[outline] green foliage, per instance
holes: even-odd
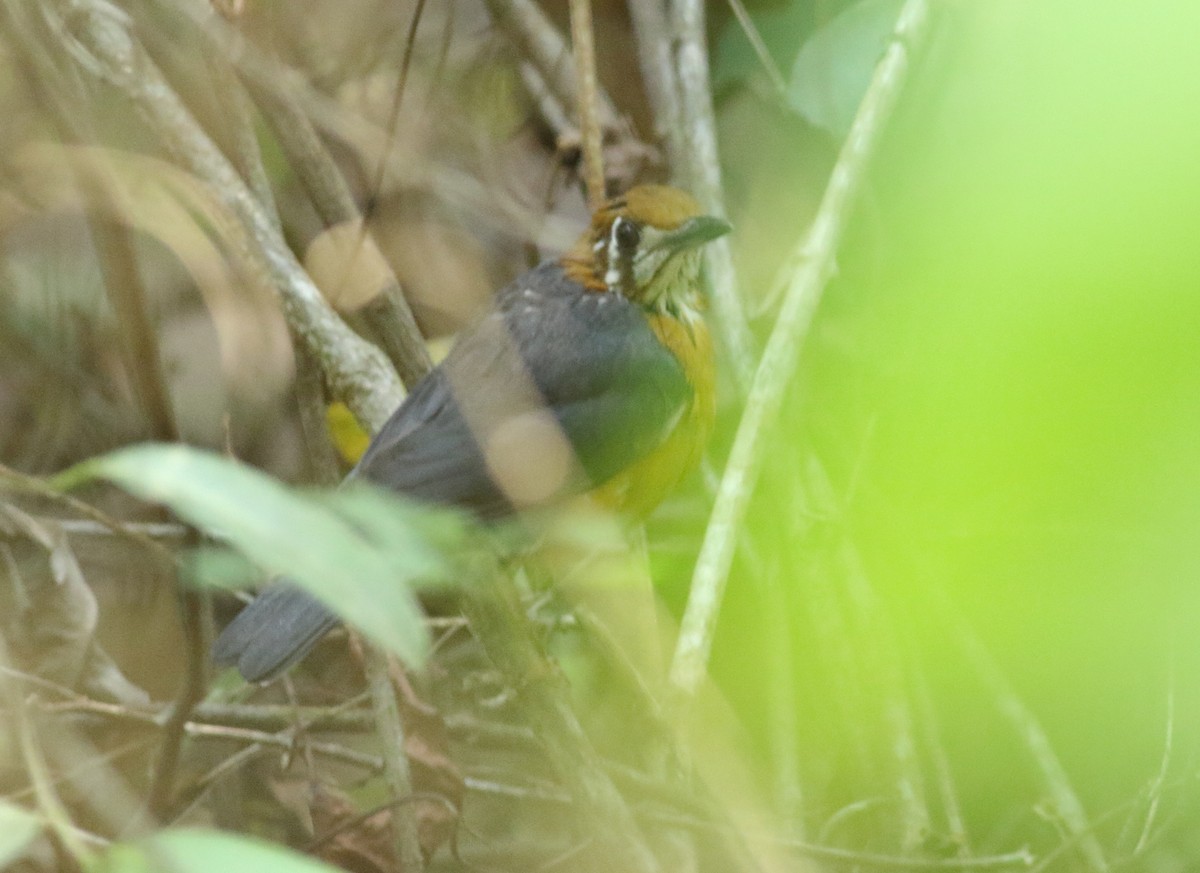
[[[168,829],[136,843],[114,845],[107,852],[96,868],[98,873],[210,873],[215,870],[224,873],[330,873],[336,869],[307,857],[255,839],[199,829]]]
[[[786,73],[787,89],[784,97],[788,107],[813,125],[839,138],[845,135],[896,23],[903,0],[858,0],[827,21],[814,21],[813,5],[808,2],[794,2],[752,14],[751,19],[775,63]],[[736,18],[731,18],[718,40],[713,76],[716,87],[730,86],[753,78],[763,66]]]
[[[807,803],[832,808],[870,794],[889,760],[854,771],[858,751],[892,750],[896,730],[878,705],[889,683],[877,616],[886,613],[931,694],[969,830],[986,838],[1053,792],[1028,743],[956,638],[961,626],[976,635],[1043,729],[1115,868],[1144,828],[1164,836],[1167,826],[1146,813],[1145,795],[1194,823],[1194,785],[1184,760],[1200,738],[1200,652],[1195,645],[1200,495],[1200,366],[1199,223],[1200,77],[1193,43],[1200,16],[1195,4],[942,4],[932,37],[914,66],[867,182],[856,229],[842,250],[796,385],[803,404],[777,436],[778,446],[812,445],[833,479],[831,506],[809,520],[816,533],[798,549],[795,520],[764,511],[756,520],[765,565],[777,561],[792,611],[776,636],[799,681],[797,727]],[[763,608],[736,579],[719,656],[730,664],[725,680],[750,725],[769,723],[753,707],[772,693],[762,681],[763,650],[745,651],[766,622]],[[1059,836],[1042,821],[1019,832],[1037,852],[1050,851]],[[1146,789],[1163,763],[1168,718],[1176,745],[1166,785]],[[844,567],[834,546],[851,542],[864,566]],[[1195,868],[1193,838],[1187,858],[1136,869]],[[869,835],[891,814],[860,818]],[[1063,812],[1046,803],[1045,818],[1057,823]]]
[[[412,665],[421,664],[430,644],[411,587],[432,580],[446,581],[458,577],[453,564],[461,555],[467,525],[459,514],[418,506],[358,482],[332,493],[298,491],[244,465],[187,446],[142,444],[84,462],[57,476],[56,484],[65,489],[93,479],[108,479],[138,497],[169,506],[177,515],[238,550],[268,575],[283,575],[310,591],[352,624]],[[211,556],[197,566],[214,567]],[[217,583],[229,576],[218,572]]]
[[[6,867],[19,856],[34,839],[41,833],[42,824],[38,817],[19,807],[4,801],[0,800],[0,868]]]
[[[800,49],[788,78],[787,102],[790,107],[811,123],[841,137],[847,133],[896,22],[903,0],[863,0],[849,7],[814,33]]]

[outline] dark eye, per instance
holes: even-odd
[[[630,221],[618,218],[614,230],[616,240],[620,250],[628,253],[636,249],[640,242],[641,236],[641,230],[638,225]]]

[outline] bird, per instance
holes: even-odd
[[[365,480],[419,501],[465,509],[484,522],[556,504],[584,492],[602,507],[636,518],[645,516],[698,465],[716,417],[715,364],[701,284],[702,247],[732,230],[727,220],[705,213],[690,193],[665,185],[638,185],[600,205],[576,243],[559,257],[545,260],[499,290],[485,313],[461,331],[444,360],[419,381],[371,441],[347,480]],[[296,585],[273,581],[228,624],[212,646],[217,665],[236,665],[247,682],[268,682],[301,659],[339,621],[331,610]]]

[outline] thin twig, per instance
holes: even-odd
[[[755,375],[700,551],[670,673],[672,685],[685,697],[695,693],[704,675],[726,583],[746,513],[764,455],[762,445],[775,420],[826,282],[834,270],[834,259],[856,193],[882,129],[898,95],[927,16],[927,0],[908,0],[901,12],[890,45],[880,61],[835,166],[814,223],[785,268],[788,292]]]
[[[154,438],[166,442],[177,442],[180,437],[163,371],[156,330],[148,314],[146,292],[138,266],[132,236],[127,228],[92,215],[88,220],[107,294],[117,314],[127,372]],[[186,666],[175,709],[166,725],[148,796],[148,809],[161,820],[166,817],[189,711],[203,698],[207,684],[206,597],[178,585],[176,590],[186,645]],[[83,143],[95,138],[88,114],[72,110],[90,103],[77,68],[71,66],[56,81],[40,81],[53,98],[47,101],[57,125],[67,139]],[[104,170],[91,173],[77,172],[77,182],[87,202],[110,200],[118,184]],[[44,76],[50,72],[46,63],[36,62]],[[26,54],[38,51],[20,39]]]
[[[177,559],[175,552],[155,540],[139,525],[129,525],[110,516],[89,504],[70,495],[60,492],[41,478],[22,473],[0,463],[0,491],[7,486],[49,499],[64,506],[117,535],[141,546],[173,566]]]
[[[589,207],[593,212],[600,209],[606,198],[606,190],[602,149],[602,132],[599,115],[599,99],[596,75],[594,34],[590,0],[570,0],[571,30],[576,72],[579,84],[578,100],[582,151],[585,171],[584,175]]]
[[[273,733],[207,724],[189,723],[186,729],[190,737],[231,740],[291,750],[295,744],[294,732]],[[332,743],[318,742],[308,742],[312,751],[339,761],[356,765],[375,772],[383,770],[383,760],[379,757]]]
[[[205,697],[208,680],[208,645],[209,641],[207,600],[201,592],[188,587],[189,583],[177,577],[176,584],[181,626],[186,650],[185,673],[169,718],[164,725],[163,736],[147,796],[147,807],[153,816],[162,821],[171,821],[175,782],[187,726],[193,710]],[[190,544],[196,545],[198,539]]]
[[[728,4],[733,12],[743,32],[759,60],[762,67],[767,75],[776,94],[780,96],[785,95],[787,88],[787,84],[754,23],[741,0],[727,0]]]
[[[1175,716],[1175,690],[1173,680],[1167,690],[1165,735],[1163,753],[1159,769],[1147,790],[1149,800],[1145,820],[1138,840],[1132,853],[1135,856],[1140,855],[1148,846],[1162,796],[1166,778],[1169,772],[1174,746]]]
[[[382,648],[371,645],[364,648],[364,664],[384,760],[384,775],[392,800],[401,800],[414,796],[412,776],[405,744],[405,733],[388,665],[389,655]],[[412,873],[423,870],[425,866],[420,844],[416,806],[406,803],[396,807],[390,822],[394,840],[394,850],[402,870]]]
[[[939,721],[927,680],[922,670],[918,669],[914,671],[915,690],[914,694],[924,728],[925,742],[933,768],[949,838],[956,845],[959,857],[969,857],[970,849],[968,834],[947,752],[942,739]]]
[[[982,643],[966,623],[946,607],[944,611],[952,625],[961,648],[977,674],[992,694],[995,704],[1024,744],[1041,774],[1042,780],[1058,814],[1072,840],[1076,842],[1089,867],[1098,873],[1110,869],[1102,848],[1088,820],[1087,814],[1045,731],[1032,711],[1026,706]]]
[[[547,86],[538,68],[527,60],[518,64],[518,71],[526,91],[533,102],[535,109],[542,121],[554,135],[555,143],[560,159],[582,143],[582,136],[574,119],[570,118],[566,109],[551,90]]]
[[[899,803],[902,848],[915,852],[929,831],[930,816],[925,793],[924,780],[918,759],[911,707],[902,672],[903,654],[896,639],[896,634],[879,598],[870,584],[859,553],[849,538],[843,538],[838,547],[837,562],[843,592],[848,600],[847,609],[861,631],[854,635],[859,642],[860,656],[865,666],[864,675],[870,676],[875,684],[884,722],[891,733],[885,748],[895,774],[895,793]]]
[[[419,803],[430,802],[438,803],[447,807],[450,814],[457,817],[460,812],[450,799],[442,795],[430,792],[418,792],[402,797],[395,797],[361,812],[339,823],[329,830],[313,838],[304,848],[305,854],[312,854],[340,834],[358,827],[381,812],[391,809],[396,809]],[[401,869],[407,871],[407,867]]]
[[[296,372],[294,383],[298,421],[313,484],[322,487],[336,487],[342,473],[327,423],[325,399],[319,367],[301,344],[295,343],[296,349]]]
[[[164,540],[177,543],[185,537],[187,533],[185,526],[174,522],[131,522],[125,521],[120,523],[125,530],[148,538]],[[55,518],[52,522],[70,537],[111,537],[116,535],[111,528],[98,522],[86,519],[61,519]],[[34,516],[39,521],[44,519]]]
[[[245,87],[249,90],[327,229],[346,227],[357,228],[355,251],[349,252],[345,263],[369,262],[372,276],[378,275],[380,286],[360,311],[374,339],[386,353],[406,386],[411,388],[430,370],[431,362],[416,321],[395,275],[367,232],[365,220],[345,180],[294,93],[289,88],[281,87],[277,76],[267,76],[267,65],[244,63],[239,68]],[[220,26],[213,15],[206,21],[178,15],[189,24],[194,35],[203,42],[209,53],[227,55],[226,65],[233,63],[231,57],[247,58],[241,34]],[[406,84],[415,30],[422,11],[418,6],[413,17],[391,116],[392,124],[376,170],[377,185],[383,185],[401,100]],[[235,81],[239,93],[243,86]]]
[[[0,694],[14,723],[17,743],[39,807],[59,842],[81,869],[88,869],[94,860],[92,853],[79,837],[72,824],[67,808],[58,794],[45,757],[36,737],[33,723],[25,701],[10,679],[0,679]],[[0,665],[6,666],[11,662],[5,642],[0,638]]]
[[[961,859],[944,859],[916,858],[857,851],[831,846],[825,846],[780,836],[776,833],[752,833],[743,835],[750,841],[767,843],[814,859],[888,869],[907,870],[990,870],[1016,867],[1029,868],[1034,862],[1034,857],[1027,848],[1012,852]],[[567,805],[573,801],[566,793],[468,776],[465,781],[467,789],[478,793]],[[646,808],[638,811],[639,816],[649,821],[706,832],[720,831],[728,826],[723,823]]]
[[[390,142],[381,154],[370,190],[372,198],[377,198],[381,193],[385,183],[388,164],[388,156],[398,128],[401,110],[407,86],[417,31],[424,11],[426,0],[416,0],[406,35],[400,68],[397,75],[397,81],[393,91],[393,98],[385,129]]]
[[[156,332],[147,311],[146,298],[129,229],[96,218],[90,221],[104,275],[106,290],[116,312],[124,341],[128,374],[137,387],[137,396],[151,427],[152,437],[162,442],[179,442],[180,436],[163,373]],[[156,819],[167,821],[189,713],[205,696],[207,685],[208,597],[180,582],[177,568],[175,591],[185,646],[185,670],[173,710],[166,722],[147,797],[147,808]],[[79,173],[82,187],[102,201],[113,198],[118,185],[103,169],[95,173]],[[256,140],[249,147],[245,139],[253,133],[238,136],[239,154],[250,149],[243,172],[266,183]],[[82,121],[63,120],[63,127],[77,133]],[[234,105],[245,109],[244,95],[233,93]],[[250,128],[249,118],[239,118],[241,123]],[[164,510],[157,510],[162,521],[168,516]],[[209,61],[217,73],[217,59]],[[269,214],[275,215],[272,200]],[[227,66],[220,69],[228,75]]]
[[[117,316],[127,374],[154,438],[161,441],[174,442],[178,440],[178,428],[163,374],[157,332],[147,313],[145,287],[137,261],[132,232],[129,228],[91,212],[88,221],[105,290]],[[88,202],[104,202],[111,199],[113,193],[97,194],[87,191],[96,187],[112,188],[116,184],[102,172],[81,171],[76,174]]]

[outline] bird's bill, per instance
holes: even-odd
[[[730,223],[719,217],[703,215],[688,220],[676,229],[666,234],[661,244],[664,248],[676,252],[698,247],[727,234],[733,229]]]

